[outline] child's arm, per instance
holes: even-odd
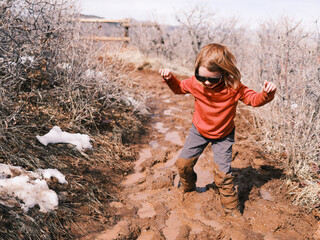
[[[264,83],[263,92],[266,98],[267,97],[269,99],[273,99],[277,88],[275,84],[271,82],[269,82],[265,80]]]
[[[176,78],[169,69],[160,69],[159,72],[163,79],[163,82],[167,84],[172,91],[176,94],[185,94],[190,92],[190,84],[188,80],[181,81]]]
[[[245,104],[250,105],[255,107],[262,106],[267,103],[273,100],[276,90],[276,85],[270,82],[266,81],[264,83],[263,91],[259,93],[256,92],[241,84],[240,88],[239,89],[240,96],[240,100],[244,102]]]
[[[171,79],[172,75],[171,71],[168,69],[160,69],[159,72],[162,77],[163,77],[164,81],[167,81]]]

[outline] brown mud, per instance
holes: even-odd
[[[131,73],[132,77],[143,87],[148,94],[148,105],[152,114],[151,122],[149,128],[149,135],[142,139],[143,144],[139,145],[139,158],[136,162],[132,174],[128,175],[122,183],[122,189],[119,195],[119,200],[110,204],[116,214],[117,224],[101,232],[89,235],[81,239],[127,239],[150,240],[165,239],[169,240],[196,239],[247,239],[282,240],[305,239],[320,239],[320,224],[314,216],[302,208],[292,205],[285,184],[285,174],[277,165],[277,160],[273,156],[269,156],[249,141],[249,127],[242,117],[249,114],[244,110],[240,110],[236,118],[236,143],[233,149],[234,155],[232,165],[243,214],[243,218],[235,218],[225,215],[219,201],[219,196],[213,186],[212,152],[209,146],[199,158],[194,170],[198,173],[197,191],[183,194],[177,187],[179,178],[174,164],[180,152],[191,125],[194,98],[190,95],[174,95],[166,85],[162,83],[158,73],[150,70],[142,70]]]

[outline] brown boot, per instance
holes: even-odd
[[[196,163],[198,159],[198,157],[188,159],[182,158],[177,159],[176,163],[175,164],[178,170],[180,176],[180,180],[182,188],[184,192],[189,192],[195,190],[196,188],[197,175],[194,171],[193,168]]]
[[[226,174],[220,171],[216,171],[214,178],[215,183],[219,190],[220,196],[220,201],[226,213],[232,215],[237,216],[241,216],[241,214],[239,208],[239,202],[238,195],[234,186],[234,177],[230,174]]]

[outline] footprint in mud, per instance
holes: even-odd
[[[166,222],[166,226],[162,231],[166,239],[176,239],[179,233],[179,229],[182,225],[181,219],[179,215],[178,213],[177,215],[177,211],[173,210],[175,211],[171,211],[169,217]]]
[[[178,131],[172,131],[168,132],[169,128],[165,128],[164,125],[165,124],[161,122],[157,122],[154,126],[160,134],[161,133],[165,134],[164,140],[172,143],[178,145],[182,146],[183,144],[183,143],[180,136]],[[182,128],[178,126],[177,129]]]
[[[139,171],[139,168],[141,164],[142,163],[147,160],[147,159],[152,157],[151,150],[150,148],[145,148],[141,150],[139,154],[139,158],[138,161],[135,162],[135,166],[134,169],[135,171]]]
[[[154,141],[150,141],[149,145],[153,148],[151,149],[155,149],[160,147],[160,143],[159,145],[158,141],[152,140]]]
[[[137,213],[137,215],[141,218],[149,218],[153,217],[156,213],[153,207],[150,203],[144,202],[142,204],[142,208],[139,209]]]
[[[135,173],[128,175],[126,179],[123,183],[124,186],[131,186],[135,184],[139,184],[145,182],[146,180],[146,174],[143,172],[135,172]]]
[[[148,159],[152,157],[151,150],[150,148],[145,148],[140,151],[139,158],[135,163],[134,169],[134,173],[131,174],[127,176],[125,181],[123,183],[124,186],[131,186],[135,184],[139,184],[145,182],[147,177],[145,172],[141,171],[140,165]]]
[[[179,132],[175,131],[171,131],[173,132],[166,133],[165,136],[165,141],[171,142],[171,143],[182,146],[183,144],[183,143],[180,136],[179,137]]]
[[[169,116],[176,116],[176,113],[173,112],[181,112],[182,110],[178,108],[174,107],[170,107],[169,109],[164,110],[163,114]]]
[[[167,132],[169,128],[164,128],[164,123],[160,122],[157,122],[154,126],[157,130],[158,132],[162,133],[166,133]]]

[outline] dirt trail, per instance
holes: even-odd
[[[198,161],[195,170],[198,174],[197,191],[184,194],[177,188],[178,178],[174,165],[190,128],[193,109],[193,97],[189,95],[174,95],[160,79],[157,73],[147,70],[131,73],[149,94],[148,103],[153,115],[150,131],[150,138],[141,146],[139,158],[135,164],[134,172],[126,177],[120,197],[121,201],[110,204],[117,212],[118,223],[113,227],[102,232],[88,236],[82,239],[124,239],[153,240],[164,239],[170,240],[179,239],[262,239],[266,240],[277,239],[320,239],[320,228],[319,224],[312,214],[308,214],[302,209],[292,205],[286,194],[282,171],[275,166],[274,160],[265,156],[244,137],[248,135],[244,121],[238,115],[236,121],[236,143],[234,147],[234,158],[232,164],[239,193],[244,219],[236,219],[224,215],[219,202],[219,196],[211,186],[213,179],[211,148],[207,148]]]

